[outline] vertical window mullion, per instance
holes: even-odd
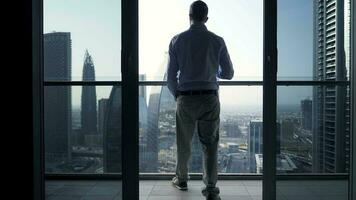
[[[32,160],[33,158],[33,186],[32,199],[45,200],[45,187],[44,178],[45,174],[44,157],[44,133],[43,126],[44,122],[43,103],[43,92],[44,88],[43,83],[43,0],[31,0],[32,7],[31,8],[32,26],[32,94],[32,111],[33,121],[32,119],[33,127],[33,147],[32,151],[33,155]]]
[[[262,194],[263,200],[271,200],[276,199],[276,142],[277,138],[276,135],[277,131],[276,122],[276,99],[277,81],[276,83],[277,75],[277,0],[264,0],[264,37],[263,41],[264,45],[263,56],[263,136],[263,177]]]
[[[122,61],[121,65],[122,75],[122,133],[122,176],[123,200],[139,200],[139,172],[138,131],[139,133],[138,124],[139,117],[138,114],[138,38],[138,0],[122,0]]]
[[[351,142],[352,146],[351,147],[352,151],[351,156],[351,169],[349,194],[349,199],[355,199],[356,195],[356,134],[356,127],[355,123],[356,115],[356,96],[355,98],[356,92],[356,68],[355,70],[356,62],[356,58],[355,54],[356,42],[355,38],[356,30],[356,24],[355,26],[356,17],[355,13],[356,9],[356,4],[355,0],[352,0],[350,8],[351,18],[350,23],[351,21],[351,35],[350,39],[351,53],[351,86],[351,113],[352,111],[351,118],[351,128],[352,132],[351,137]]]

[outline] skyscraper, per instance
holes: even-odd
[[[114,86],[111,91],[109,99],[107,103],[107,111],[105,115],[104,122],[103,133],[104,131],[104,139],[103,141],[104,145],[103,153],[104,151],[103,160],[104,173],[120,173],[122,169],[121,165],[122,163],[122,155],[121,151],[122,137],[122,126],[121,122],[122,116],[122,100],[121,98],[122,94],[120,86]]]
[[[148,106],[147,117],[147,126],[145,130],[146,130],[144,134],[145,148],[144,155],[140,155],[144,157],[144,162],[143,164],[147,167],[144,169],[142,169],[146,172],[157,172],[158,170],[158,141],[159,131],[158,124],[160,108],[160,101],[161,93],[160,91],[161,87],[155,87],[151,89],[151,92]]]
[[[238,124],[231,120],[228,120],[222,124],[224,127],[226,134],[227,137],[236,138],[240,136],[241,136],[241,132]]]
[[[262,146],[263,139],[262,137],[263,125],[261,120],[254,120],[250,122],[249,131],[248,143],[249,163],[250,168],[251,172],[256,172],[256,162],[255,155],[258,154],[262,154],[263,151]]]
[[[248,148],[249,158],[250,168],[251,172],[256,172],[257,168],[256,167],[256,155],[258,154],[262,154],[263,152],[263,124],[262,120],[253,120],[251,121],[250,122],[249,131],[248,144]],[[280,123],[277,123],[277,141],[276,154],[280,154],[281,153],[280,149],[280,145],[281,141],[280,142],[281,134]]]
[[[99,100],[98,105],[98,134],[103,135],[104,131],[104,122],[107,111],[107,108],[109,99],[103,98]]]
[[[312,126],[312,100],[308,99],[305,99],[301,101],[301,115],[302,113],[301,120],[301,124],[303,129],[306,130],[310,130],[311,132]]]
[[[147,99],[146,92],[147,86],[140,86],[139,89],[139,125],[140,129],[141,129],[147,125]],[[144,74],[140,74],[139,76],[139,80],[141,81],[145,81],[146,79],[146,75]]]
[[[46,144],[45,153],[47,170],[55,170],[54,168],[49,169],[50,163],[58,163],[70,160],[71,156],[70,146],[71,122],[71,88],[67,86],[44,87],[44,118],[45,146]],[[51,33],[44,34],[44,76],[45,80],[57,80],[71,81],[71,38],[69,32],[53,32]]]
[[[313,172],[344,172],[348,169],[347,162],[347,157],[349,154],[348,141],[349,135],[347,111],[347,88],[344,86],[314,86],[313,95]],[[348,68],[345,63],[345,55],[344,40],[345,27],[344,6],[349,4],[350,0],[331,0],[327,1],[321,0],[314,0],[314,80],[321,81],[343,81],[347,80]]]
[[[93,135],[97,134],[97,115],[96,94],[96,90],[95,86],[83,86],[82,88],[81,105],[81,127],[84,137],[89,135]],[[83,67],[83,81],[95,81],[95,71],[94,66],[91,55],[86,50],[85,55]]]

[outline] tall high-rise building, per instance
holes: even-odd
[[[350,132],[348,127],[349,119],[347,112],[348,98],[347,91],[347,87],[343,86],[315,86],[313,93],[313,169],[314,172],[326,172],[330,173],[337,172],[346,172],[348,167],[347,158],[349,154],[349,138]],[[349,66],[346,66],[345,60],[349,55],[345,50],[345,20],[348,21],[348,17],[345,18],[345,6],[350,4],[350,0],[314,0],[314,80],[321,81],[346,81],[347,77]]]
[[[310,130],[311,132],[312,126],[312,100],[308,99],[305,99],[301,101],[301,124],[303,129],[306,130]]]
[[[262,154],[263,152],[263,124],[262,120],[254,120],[250,121],[249,129],[248,146],[250,169],[251,172],[256,172],[257,168],[256,167],[256,154]],[[281,140],[280,142],[281,134],[280,123],[277,123],[277,141],[276,154],[280,154],[280,146]]]
[[[262,147],[263,141],[262,135],[263,129],[263,125],[261,120],[254,120],[250,122],[249,130],[248,145],[249,160],[250,172],[256,172],[256,162],[255,155],[258,154],[262,154],[263,150],[263,145]]]
[[[71,116],[71,88],[68,86],[57,86],[53,87],[44,87],[44,118],[45,146],[46,144],[45,152],[47,167],[49,166],[51,161],[57,163],[70,160],[71,156],[70,146],[70,138],[72,125]],[[60,80],[71,81],[71,37],[69,32],[54,32],[50,33],[44,34],[44,80]]]
[[[96,92],[96,87],[94,86],[83,86],[82,88],[81,103],[81,126],[82,132],[84,136],[97,134],[97,115]],[[85,55],[83,67],[83,81],[95,81],[95,71],[94,66],[91,55],[86,50]]]
[[[345,31],[344,38],[345,47],[344,45],[345,53],[346,76],[346,78],[349,82],[350,80],[351,64],[351,32],[351,0],[345,0],[345,6],[344,29]],[[350,132],[351,126],[351,99],[350,86],[349,86],[347,87],[346,88],[346,109],[345,113],[346,129],[346,137],[347,135],[348,139],[346,142],[345,147],[347,154],[346,158],[345,159],[345,171],[349,171],[350,163],[350,155],[351,143],[349,138],[351,138],[350,136],[351,130]]]
[[[104,118],[103,134],[103,147],[104,145],[103,152],[104,152],[103,157],[103,165],[105,173],[120,173],[122,170],[121,163],[122,165],[122,155],[121,151],[122,137],[122,126],[121,122],[122,116],[122,98],[121,100],[122,92],[120,86],[114,86],[111,91],[109,99],[107,103],[107,111]]]
[[[109,99],[105,98],[103,98],[98,101],[98,134],[103,135],[104,131],[104,122],[107,111],[107,108]]]
[[[151,172],[157,172],[158,170],[158,143],[159,131],[158,124],[159,120],[160,104],[160,98],[161,96],[160,87],[155,87],[151,89],[151,92],[149,100],[147,116],[147,125],[146,130],[144,135],[145,145],[145,150],[144,157],[146,168],[144,171]]]
[[[227,137],[236,138],[240,136],[241,136],[241,132],[238,124],[235,122],[231,120],[228,120],[222,124],[225,130],[226,134]]]
[[[141,129],[147,125],[147,101],[147,96],[146,92],[147,90],[147,86],[140,86],[139,89],[139,125],[140,129]],[[139,80],[141,81],[145,81],[146,79],[146,74],[140,74],[139,76]]]

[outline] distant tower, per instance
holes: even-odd
[[[139,127],[141,130],[147,126],[147,102],[146,91],[147,86],[139,86]],[[141,81],[145,81],[146,80],[146,76],[147,75],[143,74],[138,75],[140,76],[139,80]]]
[[[104,129],[104,122],[105,116],[107,112],[107,108],[109,99],[103,98],[99,100],[98,105],[98,134],[103,135]]]
[[[234,121],[228,120],[224,123],[224,127],[226,132],[226,136],[232,138],[236,138],[240,136],[241,134],[241,132],[238,124],[233,122]]]
[[[312,100],[308,99],[305,99],[301,101],[301,115],[302,113],[301,119],[302,117],[301,122],[302,127],[304,130],[308,130],[311,131],[312,127]]]
[[[81,124],[82,132],[84,136],[85,140],[87,135],[93,135],[97,134],[97,113],[96,94],[96,90],[95,86],[83,86],[82,88],[81,105]],[[88,52],[86,50],[85,55],[83,67],[83,81],[95,81],[95,74],[94,65],[92,59],[92,58]]]
[[[260,154],[263,152],[262,145],[263,138],[262,137],[263,126],[261,120],[250,121],[249,131],[248,144],[249,162],[251,173],[256,172],[256,165],[255,154]]]
[[[56,86],[52,87],[44,87],[44,135],[46,148],[45,151],[46,162],[53,162],[60,163],[64,161],[70,160],[71,154],[70,147],[71,149],[70,138],[72,125],[71,118],[71,88],[68,86]],[[71,38],[69,32],[55,32],[44,34],[44,80],[71,81]]]
[[[104,125],[103,130],[104,136],[103,134],[104,140],[103,139],[104,146],[104,154],[103,161],[104,173],[118,173],[122,172],[122,155],[121,151],[122,143],[122,126],[121,122],[122,116],[122,102],[121,98],[122,94],[121,87],[119,86],[114,86],[111,91],[109,99],[107,103],[107,112],[105,112]]]
[[[256,160],[255,155],[258,154],[263,154],[263,124],[262,120],[253,120],[250,122],[249,131],[248,144],[248,148],[250,168],[251,172],[256,172]],[[281,134],[280,123],[277,123],[277,134],[276,132],[277,137],[277,141],[276,154],[280,154],[280,146],[281,140],[280,142]]]
[[[313,133],[313,172],[325,172],[329,173],[344,172],[348,170],[349,146],[350,131],[348,127],[349,119],[349,115],[347,112],[349,104],[347,87],[343,86],[315,86],[313,93],[313,125],[312,129]],[[314,80],[319,81],[346,81],[349,67],[345,63],[348,59],[349,55],[348,50],[345,50],[345,26],[347,31],[349,24],[344,22],[349,20],[348,16],[344,17],[345,10],[345,6],[349,6],[350,0],[314,0]]]
[[[145,148],[144,155],[141,155],[144,157],[146,168],[142,170],[145,172],[158,172],[158,149],[159,141],[158,143],[159,132],[158,123],[159,121],[160,103],[161,96],[160,87],[155,87],[151,89],[151,91],[147,113],[147,126],[145,130],[146,130],[144,135],[146,144],[145,143]]]

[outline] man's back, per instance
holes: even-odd
[[[168,68],[168,86],[172,93],[175,94],[175,89],[181,91],[192,90],[211,89],[216,90],[218,89],[217,78],[231,79],[234,73],[228,52],[224,41],[222,38],[207,30],[206,26],[200,23],[191,25],[190,29],[174,37],[171,42],[169,49],[169,59],[170,57]],[[178,80],[176,79],[177,75],[178,71]],[[178,82],[178,85],[174,85]]]

